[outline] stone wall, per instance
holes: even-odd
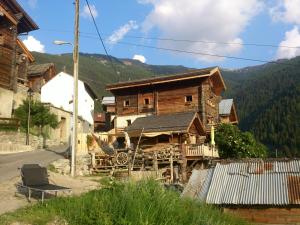
[[[54,107],[51,105],[49,105],[50,109],[50,112],[56,115],[59,122],[59,124],[57,128],[55,129],[50,128],[48,129],[49,139],[57,143],[62,143],[66,144],[70,143],[71,127],[71,120],[72,114],[69,112],[59,108]]]
[[[25,145],[26,141],[26,134],[21,132],[5,131],[0,131],[0,144],[2,143],[6,144]],[[42,139],[36,136],[30,134],[29,138],[30,142],[30,147],[31,145],[32,149],[37,149],[41,148],[42,144]]]
[[[26,133],[21,132],[9,131],[0,131],[0,153],[9,153],[18,152],[29,151],[38,149],[42,149],[43,144],[43,140],[44,141],[42,137],[35,136],[30,134],[29,139],[30,146],[25,146],[26,140]],[[60,142],[56,141],[57,140],[46,139],[45,143],[47,147],[55,146],[60,145]]]
[[[19,106],[24,102],[22,101],[27,99],[27,95],[28,87],[25,86],[21,84],[18,84],[16,93],[14,93],[13,102],[13,109],[15,109],[19,107]],[[40,94],[36,92],[35,91],[32,97],[32,101],[40,101]]]
[[[91,161],[92,161],[90,153],[85,155],[80,155],[76,156],[76,175],[78,176],[82,176],[91,174],[91,169],[90,171],[91,165]],[[55,172],[62,174],[70,174],[70,159],[59,159],[51,163],[52,168],[54,171]]]
[[[0,117],[3,118],[11,118],[12,109],[13,105],[13,99],[14,95],[13,91],[5,89],[0,87],[0,103],[1,101],[0,108]]]
[[[264,208],[260,209],[234,208],[226,208],[225,207],[224,212],[232,214],[238,217],[242,218],[255,224],[271,224],[275,225],[294,224],[300,224],[300,208]]]

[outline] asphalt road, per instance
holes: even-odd
[[[63,158],[63,152],[65,152],[67,148],[66,146],[62,146],[58,147],[52,148],[48,150],[39,150],[28,152],[16,153],[10,154],[0,155],[0,183],[11,179],[17,176],[19,176],[19,172],[18,168],[19,168],[24,164],[39,164],[43,166],[47,166],[50,163],[58,159]]]

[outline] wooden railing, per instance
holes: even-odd
[[[185,152],[187,157],[200,157],[198,156],[205,157],[210,157],[217,158],[219,157],[218,150],[216,147],[206,145],[202,144],[198,145],[197,144],[193,145],[186,145],[185,148]]]

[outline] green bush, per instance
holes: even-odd
[[[262,144],[254,138],[251,132],[244,132],[240,131],[238,127],[234,125],[228,124],[221,124],[218,128],[216,134],[216,143],[218,147],[220,156],[222,158],[253,158],[266,157],[267,153],[267,148]]]
[[[154,181],[143,181],[136,184],[132,183],[125,184],[113,182],[109,187],[98,190],[92,191],[79,197],[58,198],[47,201],[44,205],[39,204],[23,209],[19,210],[14,213],[6,214],[0,217],[4,224],[9,224],[13,221],[19,221],[39,225],[44,225],[58,217],[66,221],[72,225],[174,225],[207,224],[216,225],[221,224],[225,225],[246,224],[245,222],[223,213],[215,207],[202,204],[193,200],[180,198],[179,193],[164,189],[161,185]]]

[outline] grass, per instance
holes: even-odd
[[[44,225],[59,218],[60,220],[65,221],[72,225],[178,225],[194,225],[209,224],[216,225],[220,224],[225,225],[246,224],[245,222],[223,213],[216,208],[188,199],[181,199],[178,193],[165,189],[155,181],[149,180],[136,183],[114,183],[108,188],[92,191],[78,197],[59,198],[48,200],[44,205],[40,204],[18,210],[14,213],[10,213],[0,216],[0,224],[10,224],[15,221],[37,225]]]

